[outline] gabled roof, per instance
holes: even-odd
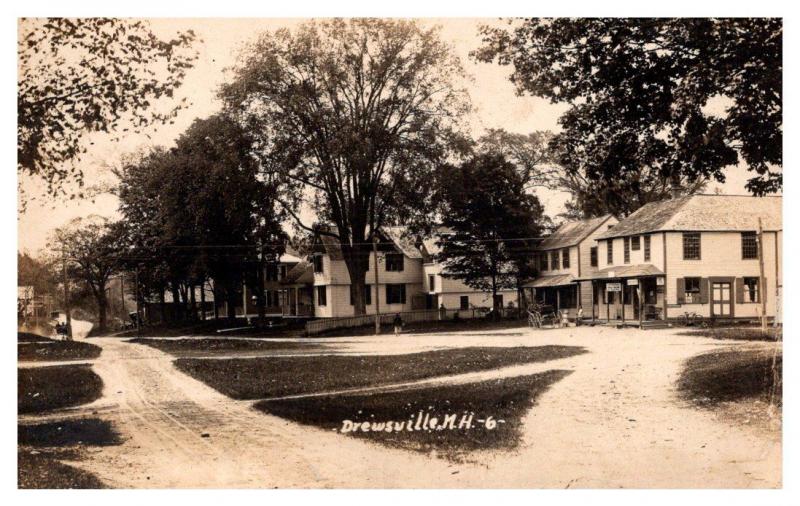
[[[309,262],[305,261],[301,261],[290,269],[280,283],[284,285],[301,284],[313,284],[314,279],[313,270],[313,265]]]
[[[380,229],[380,234],[382,238],[381,244],[388,244],[399,252],[412,259],[422,259],[422,253],[416,245],[413,237],[405,236],[406,231],[406,227],[398,226],[393,227],[384,227]],[[328,235],[322,234],[317,234],[317,241],[313,251],[327,254],[333,260],[344,260],[339,240]]]
[[[782,230],[782,196],[762,197],[727,195],[715,195],[699,194],[658,202],[648,203],[597,238],[604,239],[662,231],[754,231],[758,229],[758,217],[762,219],[763,230],[771,231]]]
[[[577,245],[586,238],[599,227],[612,217],[611,215],[606,215],[597,218],[568,222],[561,225],[556,231],[541,242],[537,249],[542,250],[546,250],[562,248]]]

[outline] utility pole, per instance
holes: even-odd
[[[121,309],[122,315],[122,319],[124,320],[126,316],[125,304],[124,283],[124,272],[121,272],[119,277],[120,281]]]
[[[141,321],[140,302],[139,277],[139,269],[137,264],[135,272],[135,289],[136,311],[136,317],[137,337],[141,338]]]
[[[379,281],[379,268],[377,252],[377,238],[373,233],[373,250],[375,277],[375,302],[376,306],[375,321],[375,334],[378,335],[380,334],[380,304]]]
[[[69,289],[67,271],[67,265],[66,250],[62,248],[62,264],[63,274],[64,294],[64,298],[66,317],[67,333],[66,335],[68,340],[72,340],[71,314],[69,296]]]
[[[761,308],[761,327],[763,332],[767,332],[766,300],[765,280],[764,269],[764,260],[763,256],[764,252],[763,241],[763,235],[762,220],[759,216],[758,221],[758,249],[759,267],[760,273],[758,291]]]

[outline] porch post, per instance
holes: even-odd
[[[295,316],[298,317],[300,316],[299,311],[299,287],[295,287]]]
[[[605,298],[607,310],[607,323],[610,323],[610,312],[609,295],[606,284],[605,285],[604,283],[603,288],[605,291]]]
[[[591,288],[591,316],[592,324],[596,323],[595,322],[595,313],[594,309],[595,305],[595,284],[594,280],[590,280]]]
[[[556,295],[556,310],[559,311],[560,309],[560,292],[559,287],[555,287]]]
[[[638,278],[638,283],[639,283],[637,287],[638,293],[639,320],[639,324],[640,328],[642,327],[643,317],[643,305],[642,296],[644,292],[642,282],[643,282],[643,278]]]
[[[622,323],[624,326],[625,320],[625,290],[627,287],[624,280],[620,280],[621,288],[621,311]]]

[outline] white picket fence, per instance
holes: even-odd
[[[440,309],[409,311],[399,313],[404,324],[432,321],[441,321],[459,319],[485,318],[489,312],[489,308],[472,308],[467,310]],[[314,335],[339,329],[364,327],[375,324],[375,315],[363,315],[348,317],[322,318],[307,322],[305,326],[307,335]],[[380,314],[381,325],[392,325],[397,313]],[[515,308],[502,308],[500,317],[518,317],[519,311]]]

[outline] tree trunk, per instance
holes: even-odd
[[[253,288],[257,299],[257,318],[260,323],[265,321],[266,317],[266,303],[265,290],[264,267],[263,265],[259,265],[256,277],[256,287]]]
[[[170,320],[173,321],[180,319],[181,311],[180,312],[181,307],[179,291],[177,284],[173,282],[171,283],[172,303],[172,312]]]
[[[493,273],[492,278],[492,302],[493,306],[494,320],[496,321],[500,319],[500,312],[501,308],[498,307],[497,286],[496,276]]]
[[[108,302],[106,298],[105,291],[102,287],[96,294],[96,299],[98,307],[99,327],[99,332],[105,332],[107,328],[107,310]]]
[[[204,321],[206,320],[206,311],[205,307],[206,303],[205,290],[205,280],[203,280],[200,285],[201,289],[200,294],[200,302],[201,320]]]
[[[167,319],[166,311],[165,290],[162,286],[159,291],[159,300],[161,312],[161,324],[166,323]]]
[[[197,320],[197,310],[195,290],[195,285],[190,283],[189,287],[190,309],[191,314],[190,319],[193,321]]]
[[[365,296],[366,286],[366,275],[371,249],[365,245],[365,240],[361,238],[355,245],[342,248],[351,283],[352,300],[354,309],[354,316],[362,315],[366,314]],[[376,289],[375,297],[379,296]]]

